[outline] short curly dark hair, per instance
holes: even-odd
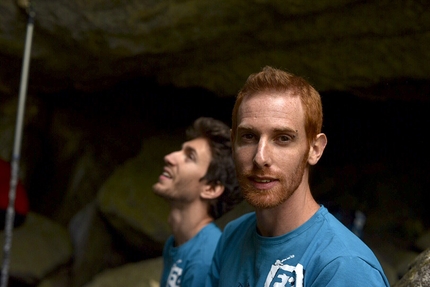
[[[199,138],[203,138],[208,141],[211,151],[212,158],[206,173],[200,180],[206,180],[208,184],[215,185],[221,183],[224,187],[224,191],[221,196],[211,201],[209,213],[214,219],[217,219],[230,210],[236,205],[242,201],[242,196],[236,176],[234,163],[232,156],[232,151],[230,137],[230,129],[224,122],[208,117],[200,117],[194,121],[193,125],[188,128],[186,132],[188,140]]]

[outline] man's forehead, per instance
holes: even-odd
[[[270,126],[270,130],[276,133],[288,132],[289,133],[298,133],[299,131],[296,127],[292,127],[287,125],[278,124],[280,125],[275,124],[271,124]],[[238,128],[240,130],[249,130],[251,131],[257,129],[252,123],[242,122],[243,123],[239,123]]]
[[[300,120],[300,119],[304,119],[304,111],[300,99],[295,97],[283,97],[268,95],[263,95],[259,97],[254,97],[242,102],[238,110],[238,121],[249,120],[256,118],[265,119],[265,118],[276,119],[288,119],[288,118]]]
[[[202,137],[199,137],[185,142],[182,145],[182,149],[186,149],[194,151],[198,153],[204,153],[209,152],[210,155],[210,149],[208,140]]]

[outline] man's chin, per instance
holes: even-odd
[[[152,188],[152,189],[155,194],[163,197],[164,191],[163,193],[163,189],[158,185],[160,184],[157,183],[153,185]]]
[[[280,203],[264,202],[258,202],[246,200],[250,206],[251,205],[253,208],[258,209],[271,209],[276,207],[280,205]]]
[[[244,199],[252,206],[257,209],[268,209],[273,208],[279,205],[285,201],[285,198],[282,197],[271,191],[257,190],[256,191],[252,191],[246,192],[243,193]]]

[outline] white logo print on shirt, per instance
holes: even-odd
[[[293,255],[288,258],[281,260],[276,260],[274,264],[272,265],[265,282],[264,287],[285,287],[290,286],[299,287],[303,287],[303,267],[300,263],[295,266],[287,265],[282,262],[295,256]]]
[[[170,271],[167,281],[167,286],[165,287],[179,287],[181,282],[181,277],[183,269],[177,266],[177,264],[181,263],[183,261],[179,259],[176,263],[174,263]]]

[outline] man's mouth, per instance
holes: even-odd
[[[253,179],[255,182],[262,183],[268,183],[274,180],[266,179],[255,178]]]
[[[278,180],[275,178],[260,177],[250,176],[249,179],[254,188],[261,190],[267,190],[272,188],[276,185]]]
[[[166,177],[170,179],[172,178],[171,174],[167,171],[165,169],[162,173],[162,176]]]

